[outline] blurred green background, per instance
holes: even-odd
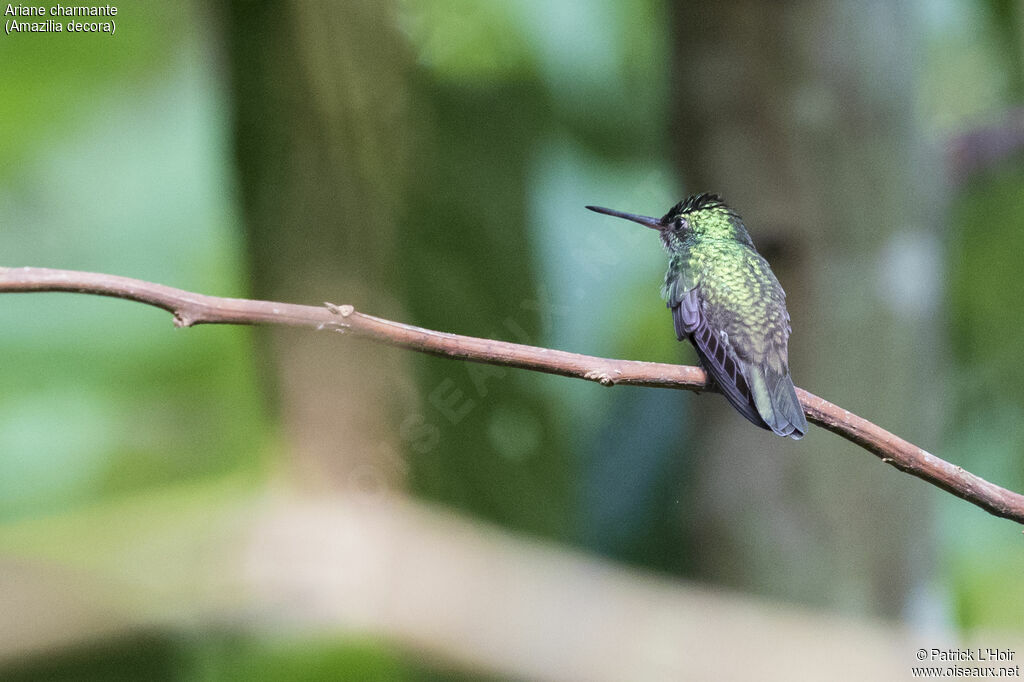
[[[13,34],[0,37],[0,263],[116,273],[205,293],[317,304],[326,299],[415,325],[611,357],[692,363],[692,351],[676,342],[658,292],[665,261],[656,238],[583,211],[589,202],[657,216],[688,193],[718,191],[740,211],[790,296],[793,378],[802,386],[997,484],[1024,490],[1024,300],[1020,277],[1024,248],[1024,5],[1003,0],[964,0],[692,3],[672,0],[429,0],[268,3],[218,2],[119,5],[117,34]],[[200,527],[224,509],[282,488],[295,498],[397,497],[439,506],[501,529],[664,577],[922,632],[1007,632],[1024,643],[1024,551],[1014,526],[891,468],[818,428],[797,444],[752,429],[717,396],[618,387],[446,361],[320,333],[209,326],[176,331],[161,310],[97,297],[37,294],[0,297],[0,569],[8,574],[2,599],[20,605],[15,567],[38,561],[75,571],[103,569],[103,538],[127,525],[151,540],[187,516]],[[297,679],[478,679],[494,674],[370,634],[283,636],[216,617],[76,636],[49,647],[3,644],[3,678]]]

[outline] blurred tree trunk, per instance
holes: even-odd
[[[413,60],[395,26],[392,3],[367,0],[340,2],[245,2],[227,1],[224,21],[234,98],[236,151],[254,295],[275,300],[318,304],[326,298],[395,319],[404,319],[398,298],[401,284],[396,262],[398,216],[409,152],[406,75]],[[267,377],[284,422],[284,436],[294,459],[292,473],[303,486],[319,489],[376,489],[396,485],[402,477],[398,423],[415,405],[406,355],[324,334],[274,329],[261,332],[272,375]]]
[[[674,2],[674,152],[689,191],[717,191],[744,216],[755,240],[787,290],[793,326],[790,355],[795,382],[926,447],[934,446],[938,430],[941,345],[935,312],[940,294],[940,165],[930,158],[912,122],[914,23],[909,10],[894,1],[864,3],[732,0],[712,5]],[[817,428],[798,444],[749,427],[718,397],[709,397],[695,405],[701,430],[685,522],[691,539],[692,571],[698,576],[790,599],[891,616],[904,610],[911,589],[930,570],[929,509],[934,491],[875,462],[854,447]]]

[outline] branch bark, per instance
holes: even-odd
[[[130,300],[158,307],[172,313],[177,327],[188,327],[200,324],[274,324],[335,331],[437,356],[530,370],[594,381],[606,386],[628,385],[701,391],[710,390],[703,370],[697,367],[603,358],[544,348],[440,332],[392,321],[357,312],[351,305],[327,304],[323,307],[243,299],[208,296],[140,280],[106,274],[30,267],[0,269],[0,293],[65,292],[99,295]],[[993,514],[1024,524],[1024,496],[985,480],[935,456],[871,422],[802,389],[796,390],[808,420],[867,450],[891,466],[922,479]]]

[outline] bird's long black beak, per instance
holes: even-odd
[[[629,220],[653,229],[662,230],[664,227],[660,219],[641,215],[623,212],[607,208],[595,206],[586,206],[587,209],[595,212]]]

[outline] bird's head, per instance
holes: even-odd
[[[659,231],[666,248],[672,251],[682,250],[685,243],[703,239],[720,240],[735,240],[753,247],[752,241],[738,214],[727,206],[721,198],[714,194],[703,193],[689,197],[675,205],[661,219],[594,206],[586,206],[589,210],[633,221]]]

